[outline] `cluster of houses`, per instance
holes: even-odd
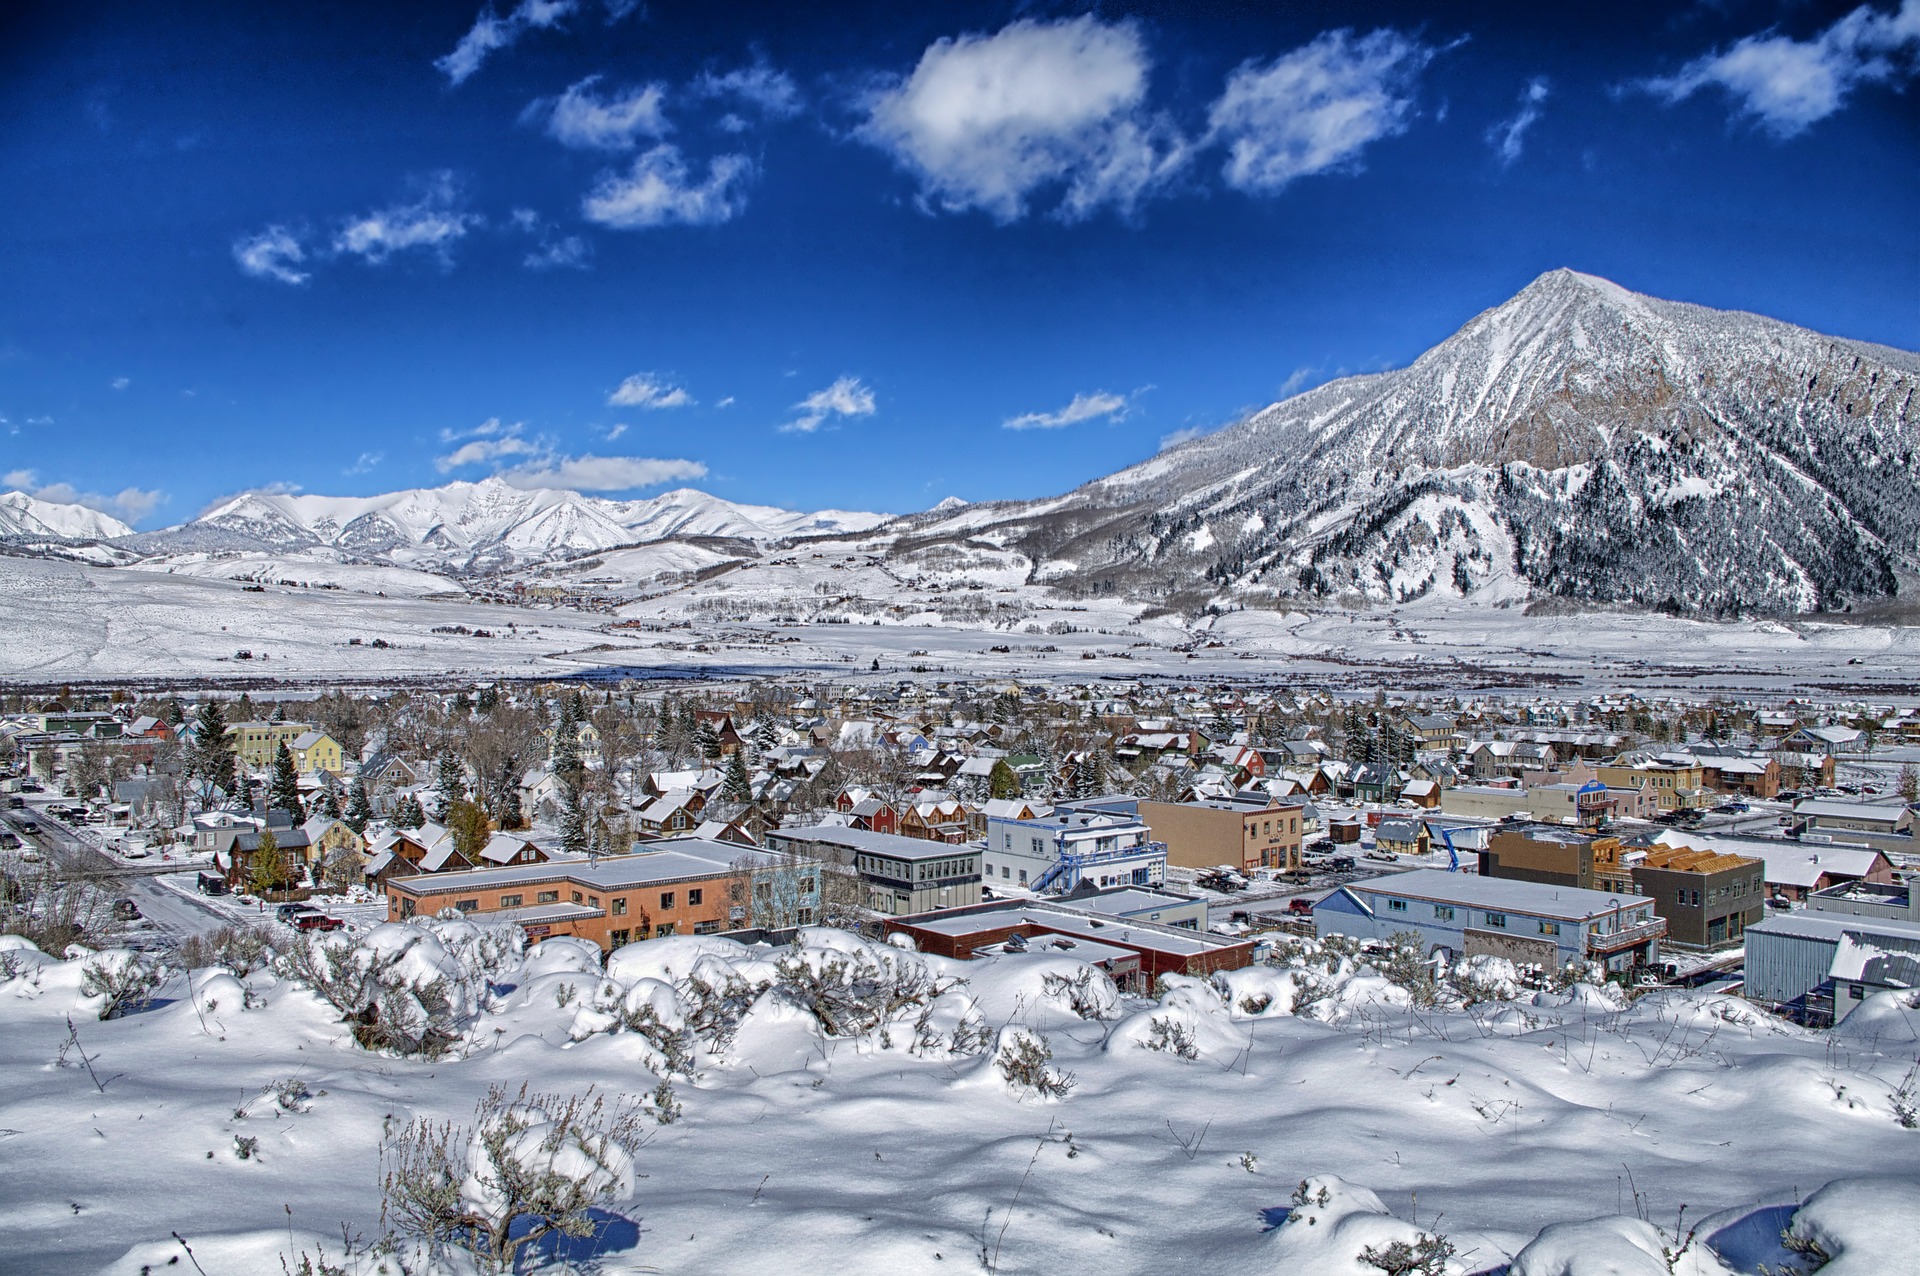
[[[1129,978],[1243,962],[1254,941],[1210,933],[1204,902],[1169,891],[1170,869],[1296,875],[1332,854],[1420,860],[1427,868],[1341,885],[1313,908],[1321,932],[1377,937],[1414,931],[1432,948],[1558,964],[1577,956],[1620,970],[1657,963],[1662,945],[1704,950],[1835,936],[1830,968],[1861,951],[1864,921],[1807,920],[1850,892],[1892,892],[1915,830],[1910,802],[1834,792],[1837,758],[1878,741],[1920,741],[1920,718],[1910,713],[1720,705],[1698,739],[1631,695],[1559,701],[1360,706],[1325,694],[1186,689],[1106,681],[1090,685],[921,683],[705,696],[694,766],[663,767],[660,749],[607,750],[592,719],[568,715],[577,735],[517,774],[518,801],[532,827],[457,832],[432,820],[408,829],[391,818],[410,804],[432,806],[441,758],[410,755],[376,732],[357,753],[287,710],[226,726],[232,752],[260,787],[284,747],[309,810],[339,811],[347,785],[365,790],[372,821],[325,813],[298,820],[256,798],[190,816],[192,842],[242,887],[264,845],[277,848],[289,879],[367,884],[383,892],[394,918],[449,909],[516,921],[532,935],[577,934],[608,948],[655,935],[791,928],[851,906],[931,951],[974,952],[1066,945]],[[191,734],[191,721],[50,702],[0,720],[0,735],[49,783],[87,746],[121,749],[137,774]],[[558,849],[565,790],[555,762],[563,745],[588,768],[619,768],[605,820],[620,834],[586,854]],[[1793,797],[1783,837],[1706,836],[1690,828],[1691,812]],[[1893,960],[1861,963],[1857,988],[1905,969]],[[1872,925],[1913,924],[1874,894]],[[550,709],[560,693],[528,687],[523,703]]]

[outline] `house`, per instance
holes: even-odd
[[[1442,786],[1433,779],[1411,779],[1402,786],[1399,799],[1426,809],[1435,809],[1440,805]]]
[[[1920,920],[1858,916],[1810,909],[1769,917],[1745,931],[1744,995],[1763,1004],[1817,1022],[1840,1022],[1871,993],[1887,990],[1907,992],[1920,985]]]
[[[1854,831],[1885,835],[1909,833],[1913,830],[1913,811],[1903,803],[1872,803],[1830,799],[1806,799],[1796,803],[1793,809],[1795,817],[1811,828],[1823,831]]]
[[[1878,849],[1787,841],[1778,839],[1714,837],[1666,829],[1648,841],[1649,845],[1702,848],[1758,857],[1763,861],[1763,877],[1769,894],[1797,902],[1818,891],[1853,881],[1893,885],[1894,871],[1890,859]]]
[[[634,854],[544,862],[388,879],[383,883],[390,921],[452,908],[475,919],[519,924],[531,942],[562,934],[588,939],[607,951],[638,940],[668,935],[718,933],[748,920],[750,894],[762,876],[791,866],[786,859],[735,845],[685,838]],[[805,924],[810,924],[818,901],[817,873],[809,874],[815,881],[805,904]]]
[[[367,843],[364,836],[338,818],[315,814],[300,827],[308,840],[307,866],[316,879],[322,867],[337,854],[362,855],[367,850]]]
[[[989,799],[977,806],[968,808],[967,818],[969,836],[976,839],[986,837],[988,822],[993,819],[1033,819],[1045,815],[1052,809],[1048,806],[1021,798]]]
[[[1313,906],[1315,932],[1381,940],[1406,931],[1418,935],[1426,951],[1443,950],[1459,956],[1492,955],[1553,970],[1575,961],[1596,961],[1613,973],[1656,963],[1667,923],[1656,915],[1651,901],[1637,896],[1426,869],[1343,885]]]
[[[304,722],[255,720],[228,724],[225,735],[241,765],[252,770],[264,770],[273,764],[278,748],[284,743],[290,748],[295,740],[318,729]]]
[[[894,807],[882,799],[868,794],[843,811],[848,817],[848,826],[891,835],[899,835],[901,817]]]
[[[664,837],[691,832],[701,822],[701,813],[706,805],[706,797],[698,791],[675,791],[656,798],[641,808],[637,815],[640,832],[645,836]]]
[[[1416,856],[1425,855],[1430,848],[1430,836],[1424,822],[1416,819],[1404,818],[1387,818],[1381,820],[1375,831],[1376,849],[1394,854]]]
[[[1102,888],[1123,885],[1155,886],[1164,882],[1168,854],[1165,845],[1151,840],[1149,826],[1136,815],[1060,808],[1026,820],[1003,816],[990,818],[984,844],[983,869],[988,885],[1004,888],[1020,887],[1038,893],[1071,891],[1088,882]]]
[[[256,829],[239,834],[233,841],[224,861],[229,887],[235,890],[245,890],[253,875],[254,857],[260,854],[263,839],[270,833],[283,864],[278,876],[281,883],[297,883],[306,879],[308,866],[312,862],[310,841],[303,829]],[[216,868],[222,861],[215,860]]]
[[[323,731],[308,730],[290,739],[287,746],[293,758],[297,772],[303,775],[338,774],[343,770],[343,752],[339,743]]]
[[[1664,757],[1630,762],[1622,761],[1598,766],[1595,770],[1600,781],[1605,786],[1636,789],[1649,785],[1654,788],[1662,811],[1697,808],[1711,804],[1713,797],[1706,785],[1705,767],[1697,760]]]
[[[959,801],[949,799],[911,804],[901,815],[897,832],[902,836],[956,844],[965,843],[968,839],[966,809]]]
[[[477,854],[475,868],[511,866],[544,863],[555,857],[528,839],[510,833],[496,832]]]
[[[820,825],[767,830],[768,848],[794,855],[849,864],[857,871],[865,887],[868,907],[883,914],[904,914],[977,903],[981,897],[981,849],[849,828]]]
[[[1646,848],[1630,869],[1637,892],[1654,900],[1656,912],[1668,921],[1668,942],[1694,948],[1712,948],[1741,942],[1745,931],[1765,916],[1764,862],[1758,858],[1687,847],[1661,846]]]
[[[729,757],[744,746],[744,740],[736,727],[731,713],[724,711],[703,711],[696,712],[696,719],[699,724],[711,728],[719,743],[720,757]]]
[[[1784,751],[1812,753],[1830,757],[1842,751],[1860,749],[1863,733],[1855,728],[1832,725],[1799,727],[1781,738],[1777,747]]]
[[[1150,989],[1162,974],[1201,976],[1251,965],[1255,942],[1134,918],[1119,920],[1066,900],[1026,900],[989,903],[887,919],[886,932],[910,937],[920,951],[956,959],[1031,954],[1074,956],[1105,968],[1121,986],[1137,993]]]
[[[370,844],[364,872],[369,884],[379,885],[390,878],[471,869],[474,865],[456,850],[454,840],[449,830],[437,824],[429,823],[416,830],[392,830],[382,834]]]
[[[1253,804],[1224,800],[1178,803],[1140,801],[1137,809],[1148,827],[1150,840],[1165,844],[1168,864],[1192,868],[1208,868],[1224,864],[1243,871],[1264,868],[1292,871],[1300,868],[1300,853],[1304,832],[1300,806],[1263,798]]]

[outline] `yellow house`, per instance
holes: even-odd
[[[288,747],[300,774],[311,774],[322,771],[338,773],[343,769],[342,747],[329,735],[319,730],[310,730],[289,742]]]
[[[246,721],[228,725],[226,735],[242,765],[252,770],[261,770],[271,766],[278,746],[284,742],[293,750],[295,740],[318,731],[312,724],[287,721]],[[339,748],[335,745],[336,756]]]

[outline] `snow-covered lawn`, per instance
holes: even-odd
[[[17,953],[0,995],[0,1268],[37,1274],[192,1270],[176,1231],[208,1275],[280,1271],[278,1255],[379,1231],[381,1138],[416,1118],[465,1122],[488,1087],[641,1099],[650,1114],[632,1191],[607,1202],[602,1237],[570,1252],[618,1272],[1263,1272],[1374,1276],[1359,1251],[1439,1235],[1455,1248],[1450,1274],[1513,1268],[1515,1276],[1660,1276],[1682,1204],[1686,1229],[1708,1219],[1675,1270],[1716,1275],[1790,1261],[1776,1241],[1789,1222],[1837,1257],[1828,1276],[1898,1273],[1920,1249],[1920,1133],[1896,1122],[1894,1095],[1920,1049],[1920,1013],[1883,995],[1830,1036],[1784,1025],[1724,996],[1658,993],[1630,1006],[1585,985],[1458,1008],[1419,1008],[1368,967],[1253,969],[1214,981],[1175,980],[1160,1002],[1123,1001],[1069,956],[1025,955],[954,964],[815,930],[796,953],[690,938],[652,941],[617,952],[606,972],[578,941],[551,941],[523,959],[493,947],[483,979],[471,926],[384,927],[349,943],[390,992],[411,995],[438,975],[458,985],[445,1016],[461,1035],[451,1056],[418,1060],[368,1053],[314,992],[266,974],[175,976],[152,1008],[105,1022],[81,989],[84,965]],[[922,980],[919,1001],[833,1037],[805,1007],[809,979],[831,985],[837,962]],[[698,1045],[689,1076],[670,1074],[660,1043],[706,1007],[692,980],[736,985],[735,1032]],[[1012,1081],[999,1059],[1040,1034],[1071,1093],[1047,1099]],[[679,1118],[659,1122],[661,1079],[670,1080]],[[1483,991],[1504,997],[1496,964]]]

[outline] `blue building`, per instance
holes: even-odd
[[[1574,961],[1596,961],[1615,972],[1656,963],[1666,926],[1648,897],[1426,869],[1347,884],[1314,905],[1315,932],[1383,940],[1402,932],[1416,933],[1427,951],[1443,950],[1455,956],[1492,955],[1553,969]]]

